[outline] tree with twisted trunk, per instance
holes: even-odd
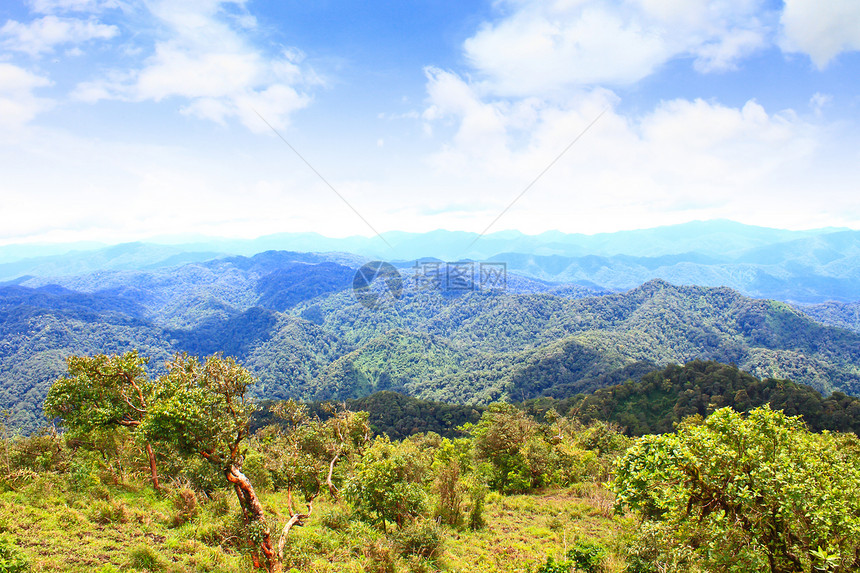
[[[263,507],[250,480],[242,471],[243,455],[242,446],[248,436],[248,425],[255,406],[246,397],[247,390],[255,381],[251,374],[233,359],[215,355],[209,357],[203,362],[186,354],[177,354],[167,365],[167,374],[161,377],[153,403],[141,427],[148,439],[173,445],[182,455],[198,455],[219,469],[236,493],[248,532],[248,538],[255,566],[274,571],[282,570],[280,560],[272,546],[270,529],[265,517]]]

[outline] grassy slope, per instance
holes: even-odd
[[[158,571],[252,571],[249,560],[236,545],[238,509],[233,496],[223,491],[191,510],[177,489],[160,496],[147,487],[96,486],[74,491],[61,479],[49,474],[21,481],[0,495],[0,534],[26,554],[34,572],[143,570]],[[619,539],[626,519],[611,516],[611,495],[599,485],[587,485],[580,488],[506,497],[495,494],[488,496],[486,510],[487,527],[479,531],[444,529],[444,553],[435,561],[400,556],[390,538],[359,520],[335,518],[346,515],[346,507],[319,500],[306,527],[294,529],[287,542],[285,565],[309,572],[416,571],[440,570],[467,573],[532,571],[550,555],[560,557],[577,539],[597,539],[612,550],[606,564],[609,572],[621,570]],[[287,514],[285,494],[266,492],[261,497],[272,518],[284,523]]]

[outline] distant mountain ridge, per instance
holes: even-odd
[[[503,262],[518,275],[564,286],[571,283],[622,292],[657,277],[675,284],[730,287],[746,295],[806,304],[834,301],[849,302],[860,301],[860,231],[833,228],[804,231],[791,231],[752,226],[723,220],[716,220],[630,231],[590,235],[549,232],[530,236],[511,230],[484,235],[442,230],[425,233],[387,232],[382,235],[391,248],[379,237],[351,237],[333,240],[314,233],[285,233],[248,240],[211,239],[181,244],[130,243],[93,250],[81,250],[32,258],[20,258],[28,252],[50,253],[50,246],[28,248],[18,245],[0,247],[0,282],[31,285],[57,282],[60,278],[106,271],[141,271],[163,269],[187,263],[200,263],[238,256],[249,257],[267,251],[317,252],[316,258],[356,268],[371,259],[405,263],[427,257],[449,262],[465,260]]]

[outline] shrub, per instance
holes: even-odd
[[[434,514],[443,524],[458,528],[462,526],[464,518],[462,505],[463,499],[463,487],[460,481],[460,466],[456,460],[452,460],[449,464],[443,466],[438,470],[437,483],[439,498]]]
[[[537,569],[535,573],[569,573],[573,571],[585,573],[598,573],[604,570],[603,562],[607,552],[603,546],[593,541],[583,541],[578,543],[568,552],[565,560],[556,561],[552,556],[548,557],[546,562]]]
[[[174,514],[172,524],[174,527],[178,527],[193,519],[198,514],[198,499],[194,490],[187,486],[179,489],[174,500],[173,504],[176,511]]]
[[[385,539],[378,539],[364,548],[363,554],[367,561],[364,568],[367,573],[395,573],[395,559],[392,553],[390,545]]]
[[[438,525],[432,521],[415,522],[398,531],[394,537],[395,545],[400,555],[405,557],[410,556],[415,556],[427,559],[435,559],[441,555],[443,548],[443,535]]]
[[[641,518],[633,552],[642,555],[659,548],[651,562],[678,563],[685,561],[706,570],[739,570],[808,571],[819,563],[818,551],[840,555],[842,570],[860,570],[858,547],[860,529],[856,509],[860,504],[860,465],[855,454],[860,443],[854,435],[815,434],[808,431],[801,420],[765,406],[742,415],[724,407],[704,419],[681,422],[675,433],[639,438],[618,462],[613,488],[618,497],[617,510],[629,509]]]
[[[469,516],[469,528],[473,530],[482,529],[487,524],[483,514],[488,492],[487,486],[484,483],[476,482],[471,485],[469,491],[471,502],[471,510]]]
[[[100,485],[101,481],[98,475],[99,466],[98,462],[92,459],[92,455],[86,455],[90,452],[82,452],[74,457],[70,463],[68,479],[70,485],[77,490],[86,490],[91,489]]]
[[[537,569],[535,573],[570,573],[571,567],[571,562],[567,561],[562,561],[556,562],[552,556],[548,556],[546,562]]]
[[[11,442],[11,449],[7,444],[7,450],[11,470],[30,470],[36,472],[45,472],[49,471],[62,472],[68,470],[69,454],[63,441],[53,430],[45,428],[40,433],[26,437],[19,437]]]
[[[386,521],[393,521],[400,527],[425,512],[427,502],[426,495],[420,483],[420,476],[423,471],[419,453],[415,445],[407,440],[398,444],[392,442],[385,436],[376,438],[372,446],[365,451],[361,459],[355,466],[355,471],[344,487],[344,495],[358,513],[386,528]]]
[[[127,505],[121,500],[100,500],[98,499],[93,501],[87,513],[90,520],[96,523],[102,524],[117,523],[126,523],[130,515],[130,511]]]
[[[346,531],[350,526],[351,521],[349,513],[340,507],[333,507],[322,514],[320,520],[322,526],[335,531]]]
[[[606,556],[606,549],[600,544],[590,541],[584,541],[577,544],[566,554],[577,570],[587,573],[597,573],[603,570],[603,561]]]

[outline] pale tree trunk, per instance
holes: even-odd
[[[335,466],[340,457],[340,452],[338,452],[333,458],[330,463],[326,481],[331,496],[335,501],[339,500],[339,493],[337,488],[333,482],[333,474]]]
[[[303,526],[305,520],[309,517],[312,512],[312,504],[315,497],[310,497],[307,501],[307,505],[308,509],[307,513],[296,513],[293,508],[292,495],[292,490],[288,489],[288,507],[290,515],[290,519],[285,526],[280,536],[278,546],[278,560],[283,563],[283,555],[286,539],[289,532],[293,526]]]

